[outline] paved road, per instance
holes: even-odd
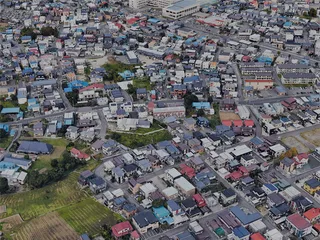
[[[99,135],[102,140],[105,139],[107,128],[108,124],[104,115],[102,109],[100,109],[97,111],[100,119],[100,126],[101,126]]]
[[[242,78],[238,67],[236,63],[232,63],[232,67],[237,78],[237,84],[238,98],[241,100],[243,100],[243,95],[242,82]]]

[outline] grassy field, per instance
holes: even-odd
[[[73,205],[60,209],[57,211],[62,218],[74,229],[79,233],[87,232],[91,235],[98,233],[102,225],[107,224],[109,227],[117,223],[117,220],[122,220],[121,216],[112,212],[112,211],[105,207],[101,204],[90,198]]]
[[[32,191],[0,196],[0,205],[6,205],[7,209],[7,212],[0,215],[0,219],[6,217],[16,214],[20,214],[24,221],[29,220],[33,218],[47,213],[68,205],[78,202],[87,198],[87,195],[83,192],[79,190],[77,183],[77,179],[79,175],[76,173],[71,173],[65,180],[58,182],[40,189],[32,190]]]
[[[10,144],[13,139],[13,137],[8,137],[6,138],[0,139],[0,148],[7,148]]]
[[[124,145],[131,148],[135,148],[143,146],[150,144],[154,144],[158,142],[166,140],[170,140],[172,139],[172,135],[166,130],[162,130],[155,133],[143,135],[124,133],[117,133],[117,135],[121,138],[115,140]],[[110,135],[113,132],[109,132]]]
[[[23,224],[16,228],[13,235],[12,239],[17,240],[25,240],[34,239],[40,240],[63,239],[78,239],[79,235],[61,218],[57,212],[53,212],[32,220]]]
[[[62,155],[62,153],[66,150],[66,146],[67,146],[69,142],[66,139],[62,138],[56,138],[58,139],[50,138],[43,138],[45,139],[40,139],[39,141],[47,143],[53,145],[54,149],[53,153],[49,155],[42,155],[33,163],[32,168],[32,169],[41,170],[46,169],[48,170],[52,168],[51,165],[51,160],[54,159],[61,159]]]
[[[289,147],[291,148],[294,147],[297,149],[299,153],[304,153],[309,152],[310,149],[306,146],[300,141],[295,137],[290,136],[285,138],[284,139],[283,137],[282,142],[285,144]]]
[[[133,81],[133,86],[136,88],[146,88],[147,90],[151,90],[151,86],[149,77],[143,77],[139,78],[134,78]]]
[[[131,132],[143,134],[147,133],[161,129],[163,128],[159,125],[160,124],[155,123],[153,124],[152,124],[150,128],[139,128],[136,130]]]

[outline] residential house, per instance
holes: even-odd
[[[187,180],[183,177],[180,177],[174,180],[174,187],[175,187],[184,195],[188,197],[189,196],[193,196],[195,194],[195,190],[196,190],[194,186]]]
[[[120,239],[125,236],[129,234],[133,231],[133,227],[131,225],[129,221],[124,221],[126,222],[121,222],[111,227],[112,234],[116,239]]]
[[[190,218],[202,215],[201,211],[200,210],[197,205],[196,201],[191,198],[186,198],[188,199],[182,200],[180,205],[181,205],[182,210],[186,213],[189,218]]]
[[[42,122],[38,122],[34,124],[33,129],[33,133],[35,137],[42,137],[44,135],[44,131],[43,124]]]
[[[90,155],[87,154],[75,148],[72,148],[70,151],[72,157],[76,158],[80,160],[84,160],[86,161],[90,160]]]
[[[284,158],[284,159],[280,161],[280,165],[279,167],[285,171],[287,173],[292,173],[294,171],[295,167],[295,161],[287,157]]]
[[[294,235],[300,238],[301,238],[311,233],[312,227],[312,225],[304,218],[298,213],[295,213],[287,217],[286,221],[286,225]]]
[[[151,211],[147,210],[135,214],[132,218],[132,222],[133,224],[139,232],[141,234],[145,233],[149,230],[152,229],[152,230],[160,228],[159,227],[159,222],[158,220]]]
[[[320,182],[319,180],[315,178],[312,178],[306,181],[305,182],[303,186],[304,190],[308,192],[309,194],[313,195],[318,191],[320,190]]]
[[[166,171],[166,180],[172,184],[174,184],[174,181],[178,178],[182,176],[182,175],[177,169],[173,168],[172,168]]]
[[[81,172],[78,180],[79,184],[84,185],[82,186],[87,185],[88,185],[91,179],[93,179],[95,177],[94,172],[93,174],[90,170],[86,170],[82,172]]]
[[[237,202],[237,195],[234,190],[233,191],[230,187],[229,189],[225,189],[222,191],[221,191],[220,195],[220,199],[224,205],[229,205],[234,203]]]
[[[79,129],[77,127],[73,126],[69,126],[67,129],[67,131],[65,135],[67,139],[72,140],[70,141],[74,141],[77,140],[80,134],[79,133]]]
[[[310,223],[313,224],[317,222],[320,218],[320,208],[312,208],[307,211],[303,213],[304,218]]]
[[[95,194],[97,194],[103,192],[105,190],[106,190],[107,185],[104,179],[100,177],[95,177],[89,180],[89,187],[91,191]]]
[[[115,179],[116,182],[121,184],[122,183],[125,181],[125,174],[123,170],[119,167],[116,167],[112,169],[112,175]]]

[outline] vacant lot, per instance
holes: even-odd
[[[166,140],[170,140],[172,139],[172,135],[166,130],[162,130],[154,133],[149,134],[147,133],[143,135],[132,133],[120,133],[108,132],[111,138],[112,138],[125,146],[132,148],[135,148],[144,146],[150,144],[154,144],[158,142]]]
[[[88,233],[91,235],[98,233],[102,225],[107,224],[108,226],[112,226],[117,223],[117,220],[122,220],[121,216],[114,213],[110,210],[101,204],[97,202],[91,198],[90,198],[73,205],[58,210],[59,215],[74,229],[79,233]]]
[[[318,147],[320,146],[320,128],[310,131],[302,133],[301,132],[301,137],[302,137],[308,141],[309,142]]]
[[[57,212],[53,212],[32,220],[18,227],[14,233],[13,238],[15,240],[27,240],[31,239],[44,240],[58,239],[73,240],[78,239],[78,234],[61,218]]]
[[[7,209],[6,213],[0,214],[1,219],[2,218],[10,216],[14,214],[20,214],[23,220],[25,221],[38,216],[45,214],[54,210],[80,201],[87,197],[84,192],[80,191],[77,184],[77,179],[79,175],[75,173],[71,173],[68,178],[64,180],[54,184],[38,189],[26,192],[6,195],[0,196],[0,205],[6,205]]]
[[[22,223],[23,223],[23,221],[20,215],[18,214],[11,216],[6,218],[0,219],[0,224],[1,222],[2,226],[3,231],[7,231]]]
[[[294,137],[289,136],[291,137],[288,137],[282,139],[282,140],[287,146],[291,148],[295,147],[299,153],[305,153],[309,151],[309,149],[301,142],[296,138]]]
[[[47,143],[53,145],[54,149],[53,153],[49,155],[42,155],[33,163],[32,168],[32,169],[43,170],[48,170],[52,168],[51,165],[51,160],[53,159],[57,159],[59,160],[61,158],[62,154],[66,149],[66,145],[67,146],[69,142],[65,139],[61,138],[53,139],[49,138],[45,138],[43,139],[39,139],[39,141]]]
[[[240,120],[239,114],[238,116],[237,114],[230,112],[224,112],[220,111],[219,113],[220,115],[220,119],[221,121],[226,120]]]

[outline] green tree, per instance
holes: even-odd
[[[79,91],[76,89],[73,90],[73,91],[66,94],[66,96],[72,105],[75,106],[77,103],[79,99]]]
[[[17,102],[18,100],[17,96],[15,94],[11,94],[10,97],[12,101]]]
[[[56,159],[52,159],[51,162],[51,166],[54,168],[58,167],[58,160]]]
[[[127,92],[132,95],[133,94],[137,93],[136,92],[136,88],[131,84],[128,84],[128,88]]]
[[[184,98],[184,104],[187,110],[188,108],[188,110],[192,109],[192,104],[193,102],[197,102],[199,101],[197,96],[193,94],[189,93],[185,95]]]
[[[35,29],[30,27],[25,27],[23,28],[22,28],[20,33],[22,37],[23,36],[31,36],[32,40],[35,40],[38,34],[36,32],[35,34]]]
[[[205,116],[205,113],[203,109],[199,109],[197,112],[197,116]]]
[[[55,28],[48,26],[49,27],[45,27],[41,28],[41,35],[46,36],[52,36],[57,37],[59,36],[59,32],[58,32],[57,28]]]
[[[7,178],[3,177],[0,177],[0,194],[2,194],[6,193],[9,189],[8,181]]]
[[[0,139],[4,139],[4,138],[8,137],[8,133],[3,129],[0,129]]]
[[[163,199],[159,198],[160,199],[155,199],[152,203],[152,207],[157,208],[163,206],[164,206],[165,201]]]
[[[309,11],[309,16],[312,17],[317,17],[317,10],[315,8],[311,8]]]

